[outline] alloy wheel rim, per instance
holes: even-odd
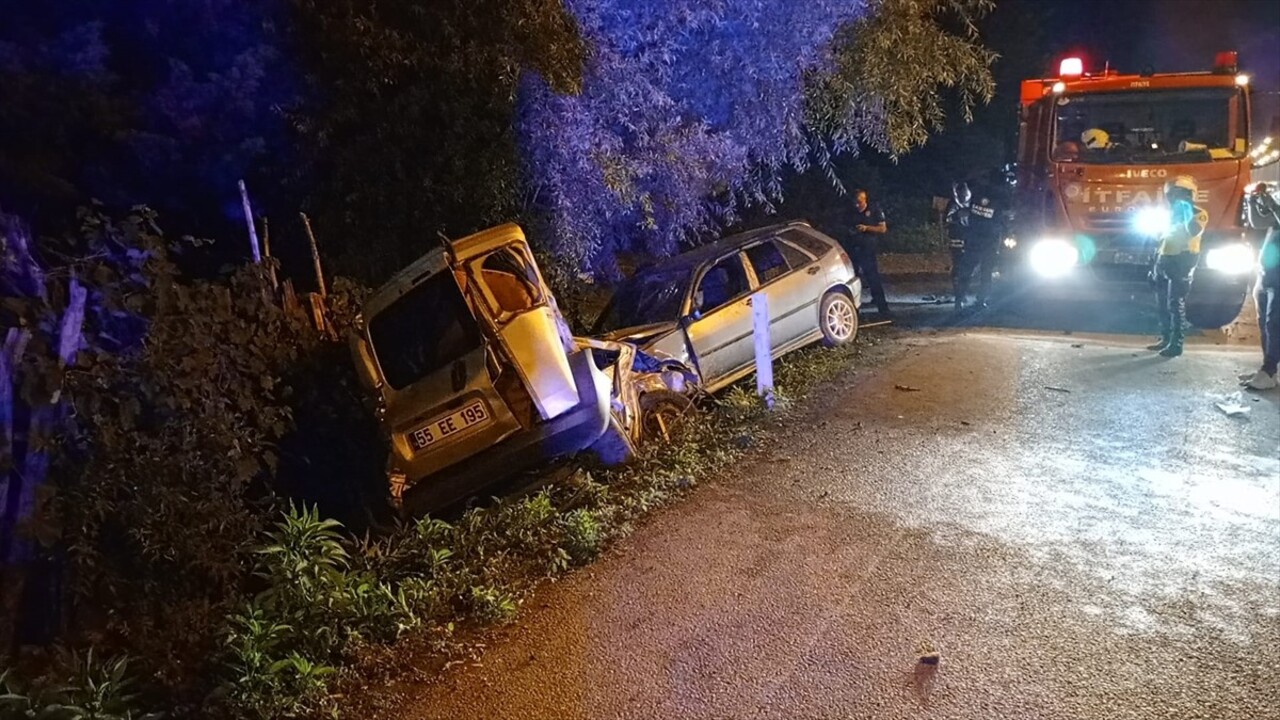
[[[828,307],[826,315],[827,327],[832,336],[840,340],[846,340],[852,333],[854,322],[852,309],[848,302],[843,299],[839,299],[832,302]]]

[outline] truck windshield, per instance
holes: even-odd
[[[375,355],[388,384],[394,389],[399,390],[448,365],[481,346],[481,335],[473,317],[451,273],[447,270],[438,273],[414,287],[369,321],[369,334]]]
[[[1053,160],[1089,163],[1186,163],[1243,157],[1246,132],[1242,110],[1244,106],[1238,90],[1225,88],[1194,88],[1119,92],[1067,94],[1057,99]]]

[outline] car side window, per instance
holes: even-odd
[[[497,304],[496,310],[500,313],[519,313],[530,309],[542,301],[542,295],[535,272],[527,257],[510,247],[505,247],[497,250],[485,257],[481,266],[481,276]]]
[[[787,273],[789,268],[786,260],[774,241],[769,240],[745,249],[745,253],[752,265],[758,280],[761,285],[765,284]]]
[[[813,262],[813,259],[806,253],[787,242],[779,241],[777,243],[790,268],[794,270],[802,268]]]
[[[735,254],[719,261],[708,270],[701,279],[695,299],[700,301],[694,307],[704,314],[720,307],[736,297],[748,291],[749,284],[739,255]]]

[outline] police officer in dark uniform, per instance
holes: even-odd
[[[882,210],[869,204],[867,192],[858,188],[853,194],[852,233],[849,251],[862,282],[869,291],[881,317],[888,318],[890,313],[878,267],[878,253],[879,237],[887,231],[886,219]]]
[[[957,310],[964,306],[972,277],[977,272],[977,288],[976,307],[986,307],[1003,232],[1004,214],[999,206],[999,201],[995,194],[983,189],[969,203],[967,209],[967,226],[963,251],[960,256],[955,273],[955,298]]]
[[[1250,227],[1267,230],[1259,255],[1259,270],[1254,292],[1254,299],[1257,310],[1263,357],[1261,368],[1256,372],[1241,377],[1241,385],[1254,390],[1270,390],[1280,386],[1276,373],[1280,365],[1280,205],[1265,183],[1259,183],[1246,199],[1247,217]]]
[[[947,204],[944,220],[948,230],[948,241],[951,258],[951,275],[955,307],[958,311],[963,305],[963,296],[961,295],[960,272],[963,262],[964,251],[969,232],[970,206],[972,194],[967,182],[959,181],[952,184],[952,199]]]

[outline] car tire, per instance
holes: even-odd
[[[859,328],[858,312],[853,300],[846,294],[839,291],[831,291],[822,297],[819,308],[819,325],[825,346],[833,347],[845,344],[852,341],[856,338]]]
[[[690,398],[683,394],[670,390],[660,389],[647,392],[640,398],[641,419],[641,436],[643,443],[657,440],[668,442],[676,435],[693,410],[693,404]]]

